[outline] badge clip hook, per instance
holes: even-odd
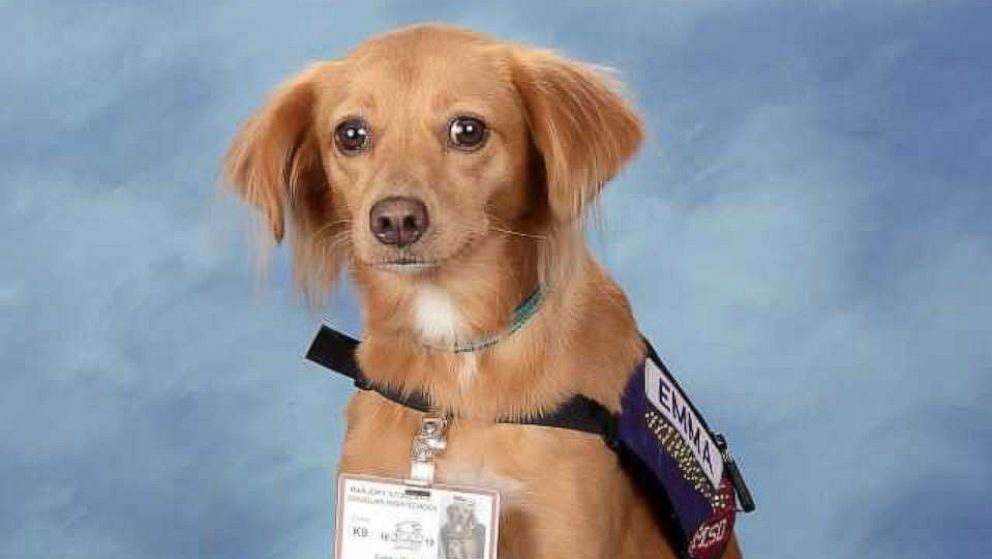
[[[411,461],[409,477],[405,482],[409,485],[424,488],[430,487],[434,482],[435,468],[435,457],[443,452],[447,446],[446,435],[448,423],[447,417],[436,413],[428,413],[423,417],[422,422],[412,441],[410,455]]]

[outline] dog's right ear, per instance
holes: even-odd
[[[277,90],[260,110],[243,125],[230,146],[224,162],[225,180],[243,199],[260,210],[268,222],[269,228],[276,242],[282,241],[286,228],[285,205],[296,206],[310,191],[326,188],[326,176],[323,170],[318,141],[313,129],[318,84],[326,64],[317,64],[295,76]]]

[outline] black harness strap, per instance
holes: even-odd
[[[306,354],[306,358],[329,369],[352,379],[356,387],[363,390],[372,390],[394,402],[421,412],[428,412],[431,408],[429,400],[423,393],[417,393],[407,394],[393,387],[377,385],[365,376],[359,367],[355,356],[355,352],[360,342],[356,339],[338,331],[322,325]]]
[[[431,408],[430,401],[426,394],[420,392],[406,393],[394,387],[380,385],[373,382],[363,374],[357,363],[355,352],[359,344],[358,340],[326,326],[321,326],[306,355],[307,359],[352,379],[356,387],[363,390],[371,390],[396,403],[421,412],[428,412]],[[499,423],[525,424],[574,430],[601,436],[610,448],[616,449],[617,444],[616,435],[617,417],[599,402],[582,395],[575,395],[550,413],[517,419],[512,418],[498,419]]]

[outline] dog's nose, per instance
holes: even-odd
[[[405,197],[389,197],[376,202],[372,207],[370,213],[370,230],[378,241],[387,245],[394,245],[401,248],[417,241],[428,228],[429,220],[427,209],[424,203],[417,198]]]

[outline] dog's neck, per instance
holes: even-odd
[[[464,260],[447,264],[437,270],[415,276],[381,272],[359,276],[358,284],[365,313],[366,336],[396,337],[436,349],[465,343],[505,329],[514,310],[538,285],[538,248],[533,240],[493,237],[479,244]]]
[[[487,349],[457,354],[441,349],[507,330],[514,310],[540,283],[541,253],[535,241],[528,239],[494,238],[476,248],[470,260],[420,277],[399,276],[359,269],[355,274],[362,300],[365,322],[365,341],[359,351],[359,359],[370,378],[408,390],[425,390],[439,407],[457,410],[460,414],[485,416],[523,414],[550,407],[578,392],[598,398],[609,406],[617,405],[623,380],[642,350],[639,337],[622,293],[585,251],[577,251],[564,274],[550,286],[545,303],[525,327]],[[601,382],[611,375],[619,377],[616,382]],[[596,382],[586,374],[601,375]]]

